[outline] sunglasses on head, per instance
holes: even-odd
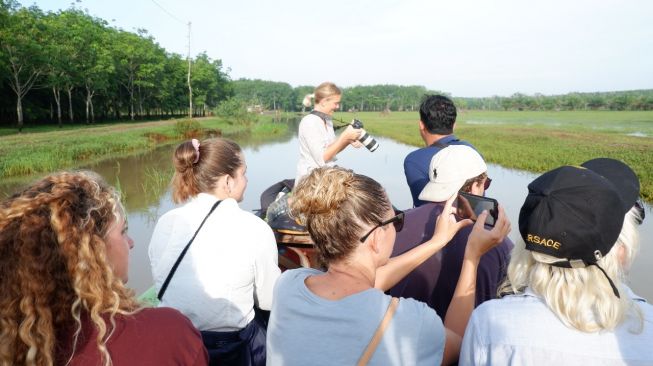
[[[486,179],[484,183],[484,190],[490,189],[489,188],[491,184],[492,180],[490,177],[486,177]]]
[[[637,222],[640,226],[642,224],[645,218],[645,211],[644,206],[640,198],[635,203],[635,205],[634,205],[638,212],[640,217],[638,219],[637,217]]]
[[[365,241],[373,231],[380,227],[382,227],[388,224],[392,223],[395,228],[395,231],[398,232],[402,230],[404,223],[404,212],[399,210],[394,210],[395,216],[387,220],[381,222],[375,226],[366,234],[362,237],[360,239],[361,242],[365,242]]]

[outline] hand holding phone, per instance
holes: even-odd
[[[495,225],[498,215],[498,203],[495,199],[463,192],[458,193],[456,208],[457,216],[462,219],[469,219],[476,221],[477,217],[486,209],[489,213],[486,218],[485,225],[492,227]]]

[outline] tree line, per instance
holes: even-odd
[[[341,103],[341,110],[374,111],[391,111],[416,110],[419,106],[421,100],[426,93],[441,93],[436,91],[430,91],[422,86],[376,85],[370,86],[358,86],[342,88],[343,96]],[[264,110],[302,111],[306,109],[302,104],[304,97],[313,92],[315,86],[304,86],[292,87],[289,83],[268,81],[256,79],[244,79],[232,80],[233,96],[251,106],[256,106]]]
[[[189,114],[188,62],[183,56],[165,51],[146,31],[141,29],[134,33],[112,27],[105,21],[74,7],[56,12],[44,12],[36,6],[22,7],[12,0],[0,0],[0,108],[0,125],[15,125],[20,131],[25,121],[57,123],[70,122],[92,123],[97,119],[105,120],[134,119]],[[214,60],[202,52],[191,61],[191,77],[193,114],[201,115],[206,113],[231,94],[229,75],[223,70],[222,60]]]
[[[56,12],[45,12],[35,6],[22,7],[14,0],[0,0],[0,126],[14,126],[21,130],[25,121],[36,123],[92,123],[96,120],[162,118],[189,114],[188,60],[181,55],[167,52],[143,29],[131,32],[109,26],[107,22],[74,7]],[[219,59],[212,59],[205,53],[199,53],[190,63],[193,115],[204,115],[215,110],[222,101],[229,100],[228,110],[241,106],[252,111],[276,110],[283,111],[305,111],[302,101],[315,87],[306,85],[294,87],[284,82],[245,79],[231,80]],[[551,96],[516,93],[509,97],[453,98],[459,108],[484,110],[653,110],[653,90],[592,93],[573,93]],[[447,94],[423,86],[371,85],[343,88],[342,111],[416,111],[425,94]]]
[[[484,98],[454,98],[457,105],[464,109],[487,110],[515,110],[538,111],[567,110],[614,110],[618,111],[629,110],[653,110],[653,90],[636,90],[632,91],[603,92],[585,93],[572,93],[548,96],[540,94],[530,95],[516,93],[509,97],[502,97],[496,96]]]
[[[537,111],[568,110],[653,110],[653,90],[628,91],[584,93],[574,93],[547,96],[540,94],[530,95],[516,93],[508,97],[497,96],[476,98],[452,97],[459,109],[484,110],[514,110]],[[450,94],[435,90],[430,90],[422,86],[379,85],[342,87],[343,95],[340,110],[349,111],[414,111],[418,109],[422,99],[427,94],[442,94],[451,97]],[[264,110],[303,111],[302,101],[305,95],[312,93],[314,86],[299,86],[294,88],[288,83],[260,80],[240,79],[232,81],[234,97],[243,101],[250,106],[256,106]]]

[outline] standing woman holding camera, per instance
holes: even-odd
[[[300,147],[300,156],[297,168],[295,185],[314,168],[332,164],[336,159],[336,155],[350,144],[357,148],[361,146],[358,140],[362,129],[356,129],[350,125],[336,138],[332,118],[333,113],[340,107],[341,96],[342,92],[334,83],[324,82],[315,88],[314,93],[305,97],[303,104],[308,107],[311,103],[311,99],[314,99],[314,108],[312,112],[301,119],[298,135]]]

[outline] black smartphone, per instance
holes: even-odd
[[[483,210],[487,210],[489,214],[486,219],[485,224],[489,226],[493,227],[498,217],[498,203],[495,199],[463,192],[459,192],[456,204],[457,212],[457,216],[462,219],[468,218],[476,221],[476,218],[481,214]]]

